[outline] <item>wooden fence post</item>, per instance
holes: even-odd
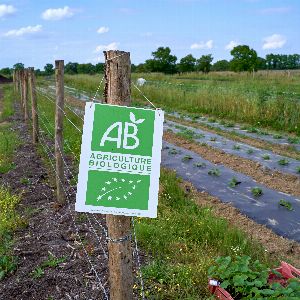
[[[109,240],[108,244],[109,258],[109,272],[110,294],[110,298],[114,300],[126,300],[133,299],[133,282],[131,238],[123,240],[121,239],[125,237],[130,237],[131,233],[131,218],[124,216],[107,215],[106,218],[108,228]],[[105,101],[109,104],[126,105],[130,105],[131,101],[131,72],[130,53],[119,51],[105,51],[104,53],[106,62],[105,75],[106,82],[105,87]]]
[[[58,203],[62,205],[65,203],[64,188],[63,183],[64,185],[64,177],[63,152],[63,121],[64,113],[63,115],[64,107],[64,60],[55,60],[55,69],[56,91],[56,96],[55,119],[55,145],[56,167],[56,179],[57,195],[57,199]]]
[[[24,116],[24,121],[27,122],[28,122],[28,71],[29,70],[25,69],[23,75],[23,98]]]
[[[32,67],[33,68],[29,68],[28,75],[29,73],[29,84],[31,100],[32,114],[32,127],[33,133],[32,131],[33,142],[35,145],[38,141],[38,132],[39,134],[38,123],[37,104],[36,87],[35,76],[34,72],[34,68]]]
[[[24,92],[23,83],[24,83],[23,80],[24,70],[22,69],[23,70],[19,70],[19,76],[20,74],[19,81],[19,87],[20,93],[21,107],[22,113],[24,108],[23,105]]]

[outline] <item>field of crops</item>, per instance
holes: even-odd
[[[300,227],[299,223],[300,199],[300,72],[265,72],[236,74],[224,73],[171,75],[153,74],[132,74],[132,88],[133,105],[141,107],[150,105],[145,96],[156,106],[166,110],[163,142],[158,215],[158,219],[135,218],[135,231],[141,254],[141,274],[137,271],[134,286],[136,299],[144,294],[147,299],[208,299],[207,281],[217,257],[230,256],[232,260],[238,259],[247,260],[246,256],[259,260],[269,268],[277,266],[282,259],[300,268]],[[39,146],[33,149],[27,132],[31,129],[31,124],[24,125],[20,116],[19,95],[12,92],[13,86],[7,85],[3,87],[1,106],[0,132],[7,141],[7,146],[0,146],[0,169],[2,183],[17,178],[13,186],[18,192],[15,198],[9,189],[0,189],[1,193],[12,202],[8,215],[0,212],[0,237],[5,230],[5,244],[0,251],[6,261],[0,261],[0,293],[7,295],[34,282],[27,292],[40,298],[42,291],[35,283],[43,285],[50,300],[56,285],[61,284],[70,296],[85,295],[85,288],[90,287],[89,297],[101,297],[108,292],[106,263],[107,244],[101,242],[105,237],[105,221],[102,217],[97,220],[90,219],[86,214],[73,214],[72,210],[77,180],[85,102],[91,100],[99,87],[95,100],[102,102],[103,85],[99,85],[103,76],[65,75],[64,147],[66,168],[66,194],[70,199],[66,208],[59,208],[54,205],[53,187],[55,179],[52,169],[54,162],[51,154],[54,150],[53,138],[55,134],[55,88],[53,78],[38,78],[36,91],[38,98],[37,110],[41,132]],[[31,232],[24,250],[13,251],[11,237],[16,230],[27,225]],[[104,284],[104,289],[97,286],[97,278],[84,261],[80,246],[81,242],[97,274],[101,274],[100,283]],[[14,210],[24,194],[30,208],[20,214]],[[86,281],[83,285],[75,279],[80,268]],[[33,252],[26,262],[18,262],[17,256]],[[35,236],[42,236],[35,250],[29,245],[35,240]],[[146,84],[136,87],[136,80],[141,77],[146,79]],[[57,282],[58,276],[69,277],[71,281]],[[12,156],[16,148],[20,153],[16,162]],[[143,279],[143,293],[138,279],[140,275]],[[36,172],[37,176],[25,172],[27,168]],[[50,215],[49,221],[44,224],[43,217]],[[22,245],[18,237],[16,249]],[[102,248],[93,247],[100,241]],[[21,147],[17,135],[22,135]]]

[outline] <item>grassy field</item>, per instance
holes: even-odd
[[[147,265],[143,267],[143,275],[145,279],[146,291],[148,299],[199,299],[199,294],[204,299],[208,298],[207,283],[207,270],[218,255],[229,255],[233,256],[246,254],[270,264],[269,256],[262,246],[254,242],[238,229],[228,225],[227,221],[216,217],[210,208],[199,208],[193,201],[190,196],[186,195],[174,173],[162,169],[162,174],[160,182],[161,188],[159,203],[159,217],[155,219],[137,219],[136,223],[138,240],[144,252],[148,253],[148,257],[153,257]],[[54,132],[54,106],[45,97],[39,96],[38,101],[41,129],[51,140]],[[64,131],[65,143],[65,149],[69,154],[78,158],[81,141],[81,136],[74,127],[65,119]],[[71,112],[67,110],[67,115],[77,127],[82,128],[82,121]],[[71,146],[72,152],[70,152],[69,146]]]
[[[181,75],[145,74],[132,74],[132,80],[135,81],[139,76],[144,78],[149,82],[144,86],[140,88],[146,96],[158,106],[169,111],[177,111],[198,114],[205,114],[220,118],[242,123],[247,123],[254,126],[263,127],[290,132],[300,135],[300,72],[292,72],[289,77],[286,72],[278,72],[259,72],[253,76],[247,73],[239,74],[227,72],[211,73],[207,75],[194,73]],[[66,84],[88,92],[92,95],[96,91],[102,75],[95,76],[83,75],[66,75],[65,80]],[[142,99],[140,93],[132,86],[132,95],[135,100]]]

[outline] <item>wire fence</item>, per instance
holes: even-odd
[[[78,107],[73,107],[67,103],[65,98],[65,104],[67,111],[62,107],[58,106],[54,97],[51,93],[46,94],[45,88],[37,86],[34,90],[38,96],[38,106],[34,111],[38,118],[40,125],[40,130],[36,133],[39,137],[39,143],[49,162],[54,176],[59,179],[64,193],[75,233],[86,260],[91,270],[94,274],[97,282],[98,287],[102,292],[104,299],[109,299],[109,289],[106,276],[101,275],[99,269],[99,260],[108,264],[107,243],[109,239],[107,230],[104,219],[99,218],[93,214],[75,212],[74,205],[74,196],[76,195],[77,173],[73,170],[77,168],[79,161],[78,155],[74,150],[68,139],[64,139],[64,147],[69,151],[71,157],[64,155],[64,151],[58,145],[58,150],[62,159],[64,167],[64,178],[60,178],[55,167],[55,160],[56,158],[54,149],[55,139],[55,131],[54,116],[49,116],[49,112],[56,107],[62,112],[65,121],[77,132],[77,136],[82,134],[81,126],[84,120],[80,114],[75,111]],[[102,257],[92,257],[82,239],[79,228],[76,222],[76,216],[83,213],[88,223],[89,233],[94,239],[100,248],[102,253]],[[132,240],[133,256],[137,275],[139,282],[139,292],[136,296],[145,300],[145,292],[143,275],[141,269],[141,258],[137,238],[135,221],[133,217],[131,220],[132,228]],[[100,82],[96,92],[92,100],[93,103],[100,90],[104,77],[103,77]],[[42,105],[43,100],[47,102],[47,105]],[[52,105],[51,109],[44,109]],[[73,118],[69,115],[72,114]]]

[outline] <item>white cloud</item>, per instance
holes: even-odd
[[[0,18],[1,18],[7,15],[13,14],[16,10],[13,5],[0,4]]]
[[[263,39],[264,43],[262,47],[264,49],[275,49],[282,48],[286,42],[286,38],[283,36],[279,34],[274,34],[272,35],[267,37]]]
[[[98,45],[95,50],[95,51],[93,52],[98,53],[102,51],[115,50],[117,50],[119,43],[115,42],[113,42],[107,45]]]
[[[236,41],[230,41],[225,47],[226,50],[231,50],[235,47],[239,45],[238,44]]]
[[[101,27],[97,30],[98,35],[99,34],[107,33],[109,30],[109,28],[104,26],[103,26]]]
[[[75,14],[74,13],[70,7],[66,6],[64,8],[60,8],[54,9],[55,8],[50,8],[46,10],[42,13],[42,18],[45,20],[56,21],[71,17]]]
[[[213,47],[213,40],[208,40],[210,41],[197,43],[192,44],[190,48],[193,49],[212,49]]]
[[[280,14],[287,13],[291,11],[291,7],[268,7],[270,8],[261,9],[259,12],[263,14]]]
[[[42,27],[41,25],[38,25],[34,26],[29,26],[11,30],[5,33],[4,36],[9,37],[18,37],[29,34],[34,34],[42,31]]]

